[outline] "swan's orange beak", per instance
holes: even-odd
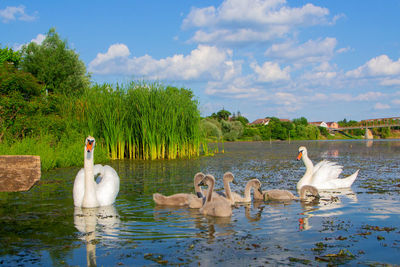
[[[86,148],[87,152],[91,152],[93,148],[93,141],[88,141],[87,145],[86,143]]]
[[[298,154],[297,158],[295,158],[299,161],[302,157],[302,153],[301,150]]]

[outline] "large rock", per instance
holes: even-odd
[[[22,155],[0,155],[0,192],[25,191],[29,190],[36,182],[40,180],[41,174],[40,156]]]

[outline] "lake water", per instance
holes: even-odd
[[[318,266],[330,264],[363,265],[400,264],[400,140],[385,140],[381,141],[313,141],[280,142],[224,143],[225,153],[209,157],[181,160],[139,161],[113,161],[108,164],[117,170],[121,180],[120,192],[115,204],[110,207],[91,210],[73,208],[72,190],[74,178],[79,168],[59,169],[43,173],[40,183],[28,192],[14,193],[0,193],[0,266],[83,266],[87,265],[110,266],[156,266],[160,265],[213,266],[313,265]],[[315,163],[323,159],[335,161],[344,166],[342,176],[347,176],[360,169],[358,177],[351,189],[322,192],[320,202],[308,206],[296,201],[281,203],[254,202],[248,205],[238,205],[234,208],[232,217],[221,219],[204,216],[194,209],[155,206],[151,196],[155,191],[167,195],[182,192],[193,192],[193,176],[200,171],[216,176],[216,189],[222,189],[222,177],[225,171],[232,171],[238,184],[232,186],[233,191],[243,193],[244,185],[249,179],[258,178],[262,183],[264,190],[274,188],[287,189],[296,194],[296,184],[305,171],[304,163],[295,160],[299,145],[307,146],[310,158]]]

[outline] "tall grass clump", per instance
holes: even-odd
[[[85,93],[83,103],[84,109],[80,112],[84,114],[82,118],[85,122],[86,131],[97,138],[102,138],[112,159],[130,158],[135,159],[173,159],[179,157],[188,157],[199,155],[201,139],[200,134],[200,114],[198,110],[198,104],[190,90],[171,87],[165,87],[158,83],[132,82],[126,84],[113,86],[108,84],[94,86]]]
[[[51,169],[72,166],[79,166],[83,165],[84,149],[84,144],[85,138],[81,133],[76,135],[63,135],[60,140],[53,135],[45,135],[33,137],[26,137],[20,140],[15,141],[11,143],[7,142],[0,143],[0,155],[36,155],[41,157],[41,170],[45,171]],[[107,161],[108,157],[106,150],[100,146],[96,146],[95,162],[98,163]]]

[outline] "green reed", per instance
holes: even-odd
[[[111,159],[132,158],[130,159],[173,159],[179,157],[188,157],[199,155],[201,142],[199,125],[200,121],[200,115],[198,109],[198,104],[190,90],[171,87],[165,87],[158,83],[131,82],[127,84],[112,86],[108,84],[97,85],[88,90],[83,98],[83,119],[86,123],[87,132],[98,138],[102,138],[109,150]]]

